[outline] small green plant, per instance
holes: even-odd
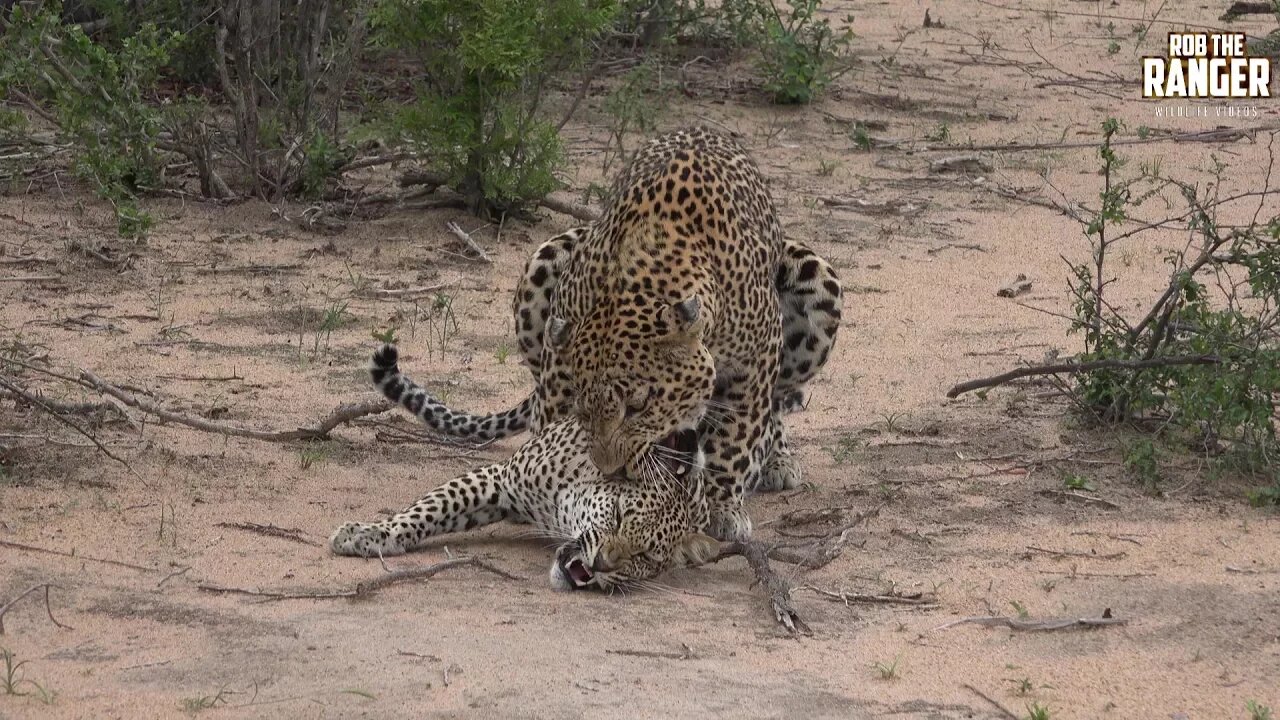
[[[446,349],[449,341],[460,332],[460,325],[454,310],[454,295],[438,292],[433,298],[431,304],[425,310],[427,325],[427,333],[433,344],[428,346],[432,353],[438,352],[442,357]]]
[[[501,365],[505,365],[512,351],[512,347],[504,343],[504,344],[499,345],[494,354],[496,361]]]
[[[864,151],[870,151],[873,147],[873,141],[865,124],[857,122],[851,130],[851,137],[856,147]]]
[[[396,335],[396,330],[394,327],[390,327],[385,330],[380,332],[376,330],[371,331],[371,335],[373,339],[385,344],[395,344],[399,341]]]
[[[1011,600],[1010,604],[1014,609],[1020,619],[1026,619],[1030,617],[1028,610],[1024,604],[1016,600]]]
[[[1247,498],[1250,504],[1255,507],[1280,507],[1280,474],[1277,474],[1276,478],[1271,485],[1252,490],[1247,493]]]
[[[896,656],[891,663],[877,662],[873,663],[872,668],[880,679],[886,681],[897,680],[900,676],[900,672],[899,668],[901,656]]]
[[[819,166],[817,172],[818,175],[822,177],[828,177],[834,174],[835,170],[839,167],[839,163],[837,161],[829,160],[825,158],[819,158]]]
[[[934,129],[925,135],[925,139],[932,142],[946,143],[952,135],[948,124],[944,123],[939,123]]]
[[[4,676],[0,680],[0,687],[6,695],[23,695],[19,689],[23,680],[20,673],[21,668],[27,661],[16,661],[13,653],[6,648],[0,647],[0,655],[2,655],[5,667]]]
[[[831,83],[851,68],[847,53],[853,37],[851,29],[835,30],[828,19],[817,17],[822,0],[785,0],[785,10],[780,10],[774,2],[759,3],[763,26],[761,67],[765,80],[765,87],[777,104],[809,104]]]
[[[327,443],[319,441],[310,441],[301,447],[299,451],[299,468],[306,471],[315,465],[325,462],[331,452]]]
[[[1246,709],[1249,714],[1249,720],[1273,720],[1273,712],[1270,707],[1259,703],[1255,699],[1251,699],[1246,701],[1245,705]]]
[[[1035,702],[1027,706],[1028,711],[1027,720],[1051,720],[1051,713],[1049,707],[1038,702]]]
[[[207,696],[200,696],[184,698],[181,702],[181,706],[183,710],[189,713],[197,713],[205,710],[212,709],[218,706],[227,704],[230,693],[225,687],[213,695]]]
[[[834,447],[828,448],[828,452],[832,455],[833,460],[836,465],[844,465],[852,461],[856,456],[862,447],[862,443],[860,439],[852,435],[845,435],[840,438]]]
[[[1138,439],[1127,447],[1123,461],[1124,467],[1150,491],[1157,491],[1161,477],[1157,450],[1155,444],[1151,439],[1144,437]]]
[[[323,341],[326,354],[329,350],[332,333],[348,323],[353,318],[347,310],[350,305],[346,302],[335,302],[325,308],[321,314],[319,323],[315,331],[311,359],[316,359],[320,354],[320,346]]]
[[[1089,479],[1082,475],[1073,473],[1066,475],[1063,479],[1063,485],[1065,489],[1072,490],[1094,491],[1095,487]]]
[[[0,690],[3,694],[20,697],[34,695],[46,705],[53,703],[56,698],[56,693],[45,688],[38,683],[25,677],[22,668],[28,661],[17,661],[13,652],[4,647],[0,647],[0,655],[3,659],[4,666],[3,675],[0,679]],[[31,690],[23,690],[24,686],[30,686]]]

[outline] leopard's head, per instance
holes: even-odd
[[[606,477],[623,475],[634,480],[658,481],[661,477],[686,475],[690,472],[689,457],[698,450],[696,428],[705,415],[715,387],[715,360],[703,342],[710,314],[696,293],[678,302],[655,301],[642,293],[625,293],[600,302],[584,319],[571,325],[555,317],[549,323],[550,342],[565,359],[574,384],[577,419],[592,437],[591,459]]]
[[[590,501],[582,532],[559,547],[550,571],[551,585],[558,590],[593,589],[609,592],[643,587],[656,577],[674,567],[700,565],[715,556],[720,547],[718,542],[701,531],[707,524],[707,509],[699,471],[692,480],[654,484],[624,480],[607,481],[608,490]]]

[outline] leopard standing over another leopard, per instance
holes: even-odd
[[[746,539],[752,526],[742,506],[743,491],[791,488],[801,475],[788,447],[780,415],[802,406],[805,387],[827,360],[840,323],[842,291],[834,269],[804,245],[783,239],[776,211],[759,170],[735,140],[705,127],[662,135],[641,148],[614,185],[601,220],[548,240],[534,253],[517,288],[514,307],[519,347],[537,383],[532,394],[511,410],[482,416],[452,411],[420,387],[401,399],[402,388],[382,388],[436,430],[473,439],[497,439],[529,429],[535,433],[571,416],[591,438],[589,456],[603,475],[655,482],[681,471],[681,458],[704,457],[711,534],[722,539]]]
[[[701,486],[701,474],[696,472],[667,483],[643,483],[603,477],[590,460],[591,437],[573,417],[555,423],[528,441],[505,462],[488,465],[441,484],[405,510],[379,523],[346,522],[331,536],[330,547],[335,554],[374,557],[398,555],[425,545],[429,538],[506,520],[535,525],[538,534],[548,536],[560,543],[550,571],[551,584],[557,590],[594,589],[609,591],[640,586],[673,566],[702,564],[719,550],[719,543],[701,532],[708,522],[706,497]],[[399,372],[396,347],[387,345],[375,354],[370,370],[376,384],[405,389],[400,398],[410,398],[414,383]]]

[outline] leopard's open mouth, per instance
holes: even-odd
[[[677,478],[684,478],[694,466],[698,452],[697,431],[692,429],[673,431],[654,445],[661,449],[655,454],[660,463]]]
[[[571,582],[573,589],[586,589],[594,585],[595,578],[594,575],[580,557],[574,557],[566,562],[562,561],[561,568],[564,574]]]

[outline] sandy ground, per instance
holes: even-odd
[[[920,29],[924,3],[829,3],[832,18],[854,13],[860,66],[813,108],[768,107],[747,69],[695,63],[663,126],[711,121],[739,132],[773,184],[788,234],[809,242],[839,267],[847,290],[843,339],[792,431],[811,486],[749,501],[762,538],[824,532],[830,525],[766,524],[796,509],[837,508],[847,517],[879,507],[836,562],[810,573],[779,565],[797,586],[860,593],[925,593],[927,606],[847,604],[798,588],[794,598],[814,637],[794,640],[779,629],[741,559],[669,575],[666,590],[615,597],[552,593],[544,576],[550,552],[507,525],[452,538],[388,564],[397,569],[433,563],[452,553],[480,554],[522,580],[460,569],[359,600],[279,600],[204,592],[201,584],[268,590],[338,590],[383,573],[378,563],[330,556],[322,541],[341,521],[373,518],[471,466],[508,455],[513,442],[474,452],[387,440],[388,427],[348,426],[319,446],[262,443],[159,425],[105,427],[98,435],[134,468],[134,475],[47,419],[0,405],[0,433],[54,436],[61,444],[9,437],[0,484],[0,540],[81,555],[77,559],[0,546],[0,600],[49,581],[56,628],[37,595],[8,610],[0,643],[52,697],[0,695],[0,718],[300,717],[579,717],[605,710],[630,717],[1009,718],[974,689],[1021,716],[1036,702],[1057,718],[1243,718],[1247,699],[1280,707],[1280,522],[1243,504],[1241,486],[1211,480],[1195,457],[1169,458],[1158,498],[1122,470],[1124,437],[1083,429],[1046,385],[944,400],[950,384],[1077,348],[1063,320],[994,296],[997,288],[1021,272],[1035,284],[1020,302],[1068,313],[1063,260],[1088,257],[1078,225],[1035,199],[1097,199],[1096,153],[1089,147],[982,153],[991,169],[974,176],[930,172],[930,164],[963,143],[1096,142],[1103,117],[1170,132],[1277,125],[1276,103],[1258,104],[1258,117],[1177,117],[1156,117],[1155,105],[1138,99],[1138,57],[1159,52],[1167,26],[1158,22],[1140,47],[1132,30],[1155,6],[1128,0],[1116,3],[1024,3],[1015,10],[964,1],[929,4],[945,29]],[[454,212],[398,212],[327,237],[303,232],[256,202],[229,208],[165,201],[150,204],[159,221],[151,239],[135,248],[120,244],[101,205],[47,182],[41,191],[0,197],[0,239],[7,255],[39,254],[51,262],[3,273],[57,275],[51,282],[0,283],[2,337],[48,352],[57,368],[90,367],[103,377],[153,392],[167,406],[249,427],[287,429],[311,423],[339,403],[368,397],[364,367],[373,329],[399,319],[407,369],[464,408],[502,409],[528,392],[529,375],[515,360],[508,302],[518,268],[534,244],[571,225],[565,217],[474,233],[496,258],[491,267],[461,259],[443,223],[479,224]],[[1133,164],[1156,161],[1185,179],[1206,182],[1212,156],[1231,162],[1232,188],[1260,187],[1267,159],[1265,133],[1258,142],[1136,144],[1123,148]],[[1115,301],[1132,310],[1163,280],[1162,256],[1186,237],[1153,233],[1123,248]],[[1128,624],[1093,630],[1034,633],[947,623],[969,615],[1016,615],[1019,606],[1032,616],[1095,616],[1108,608]],[[425,303],[363,299],[356,290],[446,283],[460,327],[442,342]],[[569,132],[573,188],[600,180],[601,116],[597,96]],[[1085,474],[1110,507],[1055,498],[1067,473]],[[69,247],[79,240],[137,254],[119,273]],[[1162,12],[1161,19],[1215,26],[1221,2]],[[843,119],[869,123],[872,136],[901,144],[858,151]],[[297,539],[261,536],[230,523],[298,528]],[[323,313],[336,305],[348,314],[343,326],[317,339]],[[32,379],[61,400],[100,399]],[[1270,22],[1256,15],[1233,26],[1260,34]],[[1110,20],[1121,49],[1108,55]],[[833,207],[820,198],[862,200]]]

